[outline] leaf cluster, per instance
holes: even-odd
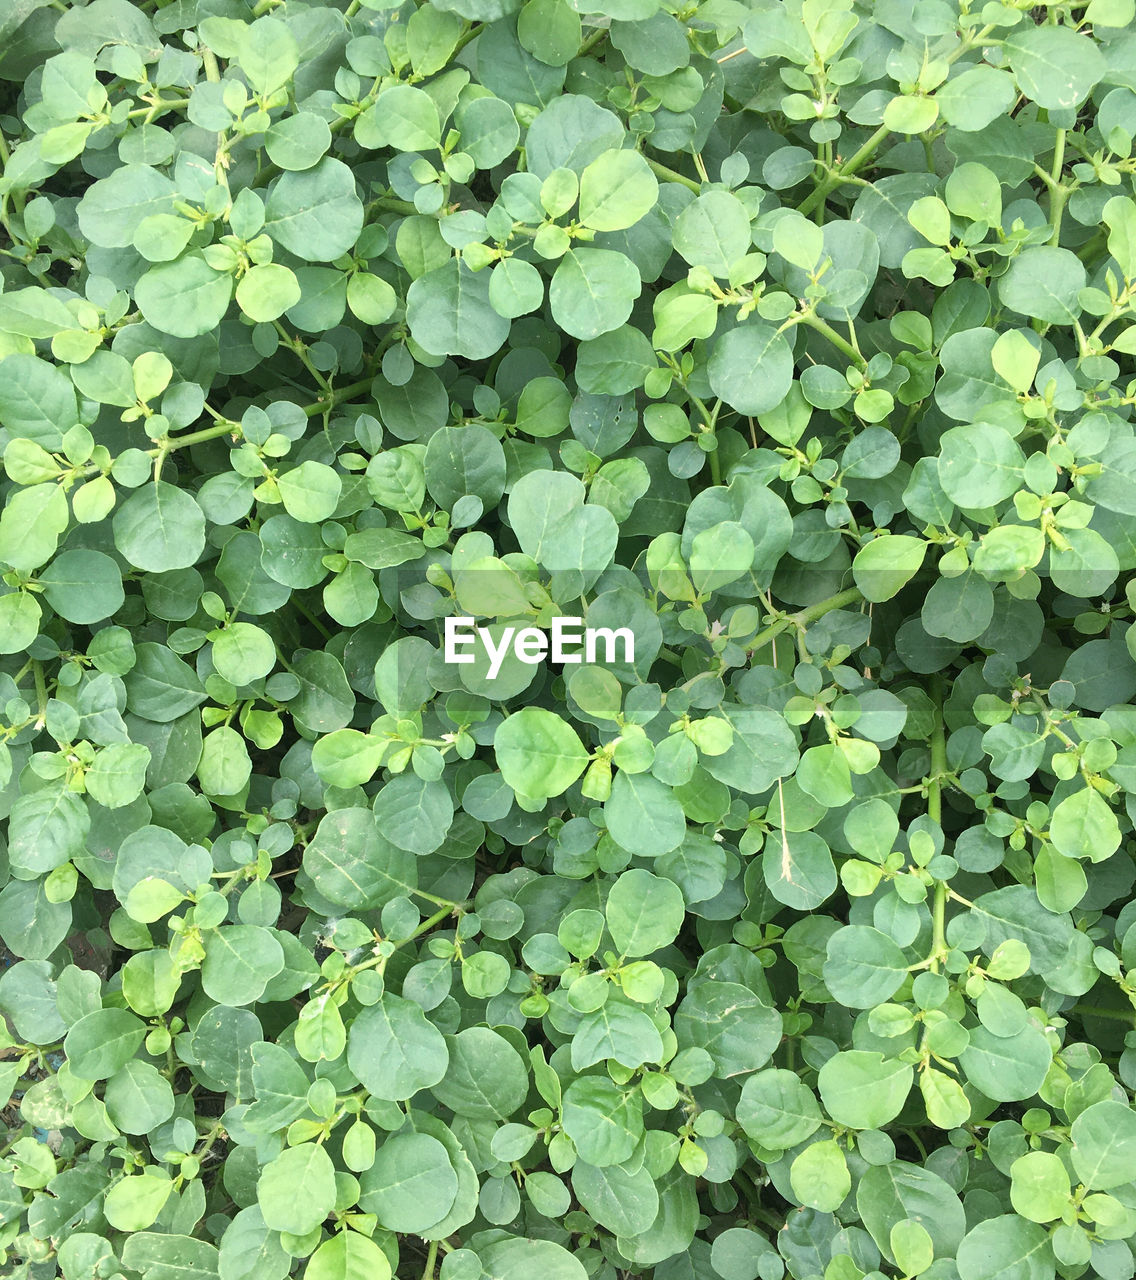
[[[1129,1279],[1136,1270],[1136,709],[1136,199],[1136,49],[1133,0],[876,3],[847,0],[15,0],[0,8],[0,818],[0,1088],[9,1132],[0,1153],[0,1258],[12,1276],[157,1280],[627,1280]],[[635,640],[593,662],[445,661],[446,620],[472,617],[495,641],[566,615]]]

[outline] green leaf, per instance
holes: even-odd
[[[638,152],[626,150],[612,150],[604,153],[584,168],[579,180],[579,217],[584,225],[600,232],[618,231],[633,226],[653,208],[658,198],[658,182],[647,163]]]
[[[374,1163],[361,1180],[360,1205],[365,1211],[375,1213],[380,1225],[392,1231],[417,1234],[438,1224],[450,1212],[458,1193],[458,1180],[445,1147],[437,1140],[422,1132],[390,1136],[378,1149]]]
[[[156,481],[139,489],[126,500],[115,514],[113,524],[116,547],[134,568],[157,573],[186,568],[195,564],[205,546],[205,516],[193,496],[165,481]]]
[[[1049,1280],[1054,1274],[1053,1256],[1048,1236],[1044,1229],[1013,1214],[987,1218],[971,1229],[958,1247],[957,1264],[961,1280],[991,1280],[995,1277],[1010,1275],[1026,1280]]]
[[[39,576],[40,585],[44,588],[44,596],[55,611],[69,622],[87,624],[110,617],[122,606],[124,597],[121,572],[112,558],[98,551],[84,550],[70,550],[57,555]]]
[[[1089,1187],[1098,1190],[1108,1190],[1130,1180],[1133,1153],[1136,1149],[1136,1115],[1130,1106],[1112,1099],[1106,1099],[1092,1104],[1077,1116],[1070,1131],[1072,1142],[1071,1159],[1078,1178]]]
[[[95,1010],[84,1015],[70,1027],[64,1041],[64,1050],[70,1070],[78,1079],[99,1080],[112,1076],[130,1061],[141,1044],[146,1032],[145,1025],[134,1015],[122,1009],[108,1008]]]
[[[890,999],[907,976],[907,963],[902,951],[892,938],[876,929],[865,925],[849,925],[837,930],[828,940],[823,970],[825,983],[836,999],[847,1006],[858,1008],[871,1008]]]
[[[1018,1213],[1034,1222],[1045,1223],[1061,1216],[1069,1204],[1071,1191],[1070,1177],[1060,1158],[1052,1152],[1033,1151],[1016,1159],[1011,1166],[1011,1202]]]
[[[134,287],[135,300],[147,323],[160,332],[176,338],[188,339],[200,337],[215,330],[224,317],[233,294],[232,276],[211,267],[200,254],[192,252],[172,262],[162,262],[146,271]]]
[[[498,1240],[480,1247],[478,1253],[485,1280],[524,1280],[537,1274],[547,1280],[584,1280],[587,1274],[581,1262],[561,1245],[549,1240],[514,1238]]]
[[[560,795],[581,775],[588,759],[588,753],[575,732],[555,713],[537,707],[527,707],[508,716],[498,727],[494,736],[494,752],[505,781],[515,792],[538,799]]]
[[[352,1070],[370,1093],[379,1098],[395,1101],[409,1099],[416,1091],[436,1085],[445,1074],[449,1057],[443,1036],[426,1018],[419,1006],[398,996],[384,994],[377,1003],[366,1008],[354,1019],[348,1033],[347,1060]]]
[[[683,209],[675,223],[674,248],[690,266],[704,266],[720,278],[727,278],[733,265],[750,250],[750,218],[742,201],[728,191],[712,190],[701,193]]]
[[[389,1260],[380,1247],[367,1237],[355,1231],[343,1230],[322,1243],[312,1256],[304,1272],[306,1280],[389,1280],[392,1274]]]
[[[627,320],[642,289],[641,275],[632,260],[621,253],[605,249],[572,249],[560,260],[549,287],[549,301],[554,321],[571,336],[581,339],[594,339],[619,327]]]
[[[856,586],[867,600],[876,603],[890,600],[915,576],[923,562],[928,545],[920,539],[909,535],[884,534],[861,547],[854,558],[852,570]]]
[[[814,1143],[806,1148],[793,1162],[790,1169],[790,1179],[793,1192],[805,1206],[824,1212],[831,1212],[841,1204],[851,1189],[851,1176],[842,1150],[835,1140],[827,1140]]]
[[[1043,26],[1010,33],[1005,45],[1011,67],[1020,88],[1027,97],[1048,111],[1079,106],[1105,74],[1106,64],[1100,48],[1090,39],[1063,26]]]
[[[235,292],[236,300],[243,313],[255,322],[266,323],[277,319],[301,300],[301,288],[294,272],[288,267],[278,264],[264,264],[251,267],[238,283]]]
[[[438,149],[441,137],[441,125],[436,104],[425,90],[407,85],[396,85],[384,90],[358,119],[355,128],[355,139],[362,146],[372,150],[388,145],[400,151],[414,152]]]
[[[324,156],[314,167],[300,172],[286,172],[273,184],[266,202],[264,230],[278,244],[304,261],[329,262],[347,252],[354,244],[362,227],[364,215],[363,206],[356,192],[355,179],[350,169],[340,160]]]
[[[739,413],[750,415],[766,413],[775,408],[784,400],[792,384],[793,357],[787,341],[774,327],[755,320],[730,330],[717,339],[708,366],[708,377],[713,392]]]
[[[1022,314],[1047,322],[1067,325],[1073,323],[1082,310],[1077,296],[1087,281],[1085,268],[1071,251],[1051,246],[1036,246],[1025,250],[1011,262],[1009,270],[999,279],[999,296],[1005,305]]]
[[[0,380],[0,421],[13,437],[30,439],[50,451],[61,447],[63,434],[80,422],[74,386],[70,378],[61,369],[33,355],[19,352],[6,355],[0,365],[4,375]]]
[[[610,835],[623,848],[646,857],[658,857],[679,847],[686,833],[686,820],[680,803],[673,793],[650,774],[631,774],[621,770],[614,778],[610,796],[604,807],[604,815]]]
[[[743,1083],[741,1096],[737,1106],[737,1118],[747,1136],[763,1147],[772,1150],[786,1150],[806,1140],[822,1125],[821,1113],[814,1094],[792,1071],[771,1067],[747,1077]]]
[[[205,937],[205,953],[201,968],[202,986],[207,995],[219,1003],[231,1006],[250,1004],[261,998],[269,981],[285,967],[285,957],[281,945],[267,928],[248,925],[230,925],[208,932]]]
[[[54,553],[60,536],[67,527],[69,515],[66,498],[61,487],[52,483],[43,483],[18,491],[8,498],[0,515],[0,558],[17,571],[28,573],[44,564]]]
[[[411,284],[407,294],[407,318],[414,340],[433,355],[459,355],[470,360],[483,360],[494,354],[508,337],[510,320],[494,311],[489,294],[490,277],[486,272],[474,273],[460,260],[452,259],[444,265],[419,277]]]
[[[108,1191],[103,1206],[103,1212],[108,1222],[118,1230],[133,1232],[145,1230],[155,1221],[174,1189],[174,1184],[165,1172],[154,1167],[136,1176],[123,1178]]]
[[[285,22],[270,16],[260,17],[243,30],[239,42],[239,64],[257,95],[268,97],[288,83],[300,63],[300,48],[294,35]]]
[[[913,1078],[912,1067],[898,1061],[886,1061],[881,1053],[862,1050],[846,1050],[833,1055],[822,1067],[818,1076],[818,1090],[824,1107],[837,1123],[860,1129],[882,1128],[897,1116],[905,1103]]]
[[[938,468],[940,485],[949,499],[965,509],[977,509],[995,506],[1013,494],[1020,484],[1024,457],[1020,448],[1007,433],[997,428],[975,426],[950,428],[942,437]]]
[[[331,1159],[324,1148],[313,1142],[305,1142],[285,1150],[263,1167],[256,1182],[256,1198],[266,1225],[275,1230],[304,1234],[315,1229],[329,1214],[336,1200],[335,1171]]]
[[[985,1026],[975,1027],[970,1034],[970,1042],[960,1055],[960,1064],[969,1082],[987,1096],[998,1101],[1015,1101],[1030,1098],[1040,1087],[1052,1062],[1052,1053],[1042,1031],[1031,1021],[1021,1030],[1010,1036],[993,1035]]]
[[[1091,787],[1085,787],[1068,796],[1055,807],[1050,817],[1049,828],[1050,838],[1058,851],[1068,857],[1087,858],[1095,862],[1110,857],[1120,845],[1121,834],[1117,818],[1102,795]]]

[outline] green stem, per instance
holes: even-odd
[[[1076,1004],[1067,1012],[1105,1019],[1122,1021],[1129,1024],[1136,1025],[1136,1012],[1130,1010],[1114,1009],[1096,1006]]]
[[[42,661],[34,661],[33,671],[37,700],[37,719],[42,722],[45,718],[48,699],[48,694],[46,686]]]
[[[323,374],[315,367],[308,354],[307,347],[303,340],[298,337],[291,336],[279,320],[273,320],[273,324],[283,344],[295,354],[305,369],[325,394],[329,389],[329,384]]]
[[[1054,246],[1058,244],[1060,235],[1064,209],[1068,192],[1060,180],[1064,160],[1067,131],[1062,128],[1057,130],[1054,154],[1051,172],[1051,179],[1049,209],[1049,217],[1053,228],[1049,243]]]
[[[650,157],[645,157],[649,166],[656,175],[663,180],[681,184],[696,194],[701,193],[701,185],[692,179],[664,165]]]
[[[375,378],[371,377],[350,384],[346,386],[332,391],[315,402],[303,407],[306,415],[310,417],[327,412],[336,405],[351,399],[363,391],[370,389]]]
[[[182,109],[188,106],[189,98],[174,98],[165,100],[160,98],[149,106],[131,110],[127,115],[127,120],[151,115],[158,112],[169,109]]]
[[[796,323],[806,324],[825,337],[854,363],[859,370],[864,371],[867,367],[867,362],[860,352],[825,321],[813,313],[809,312],[797,318]]]
[[[881,124],[856,153],[840,166],[833,176],[820,184],[799,206],[799,212],[807,217],[816,208],[839,183],[841,179],[857,172],[873,155],[891,131],[885,126]]]
[[[852,587],[816,603],[791,615],[786,615],[760,632],[747,647],[750,654],[771,643],[776,637],[792,627],[803,627],[832,611],[862,599],[862,594],[858,588]]]
[[[609,28],[599,28],[586,38],[580,46],[576,56],[581,57],[586,56],[603,38],[609,34]]]
[[[947,771],[946,740],[942,706],[943,696],[942,678],[937,676],[932,679],[932,691],[936,706],[935,722],[930,741],[930,775],[927,788],[927,812],[932,821],[941,826],[942,814],[942,777]],[[941,958],[947,951],[945,932],[945,914],[948,886],[945,880],[935,880],[932,915],[933,933],[930,961],[931,972],[938,973]]]
[[[240,424],[232,421],[224,421],[180,437],[170,438],[165,445],[156,447],[148,451],[149,456],[156,457],[162,453],[188,447],[227,435],[240,435]]]
[[[425,1265],[422,1275],[422,1280],[434,1280],[435,1265],[438,1249],[438,1240],[430,1241]]]

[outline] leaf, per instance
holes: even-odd
[[[49,450],[61,448],[63,434],[79,423],[79,416],[75,390],[70,378],[57,367],[33,355],[20,352],[6,355],[0,365],[4,376],[0,380],[0,421],[13,437],[31,440]]]
[[[964,1280],[992,1280],[994,1276],[1007,1275],[1021,1276],[1023,1280],[1045,1280],[1055,1273],[1049,1237],[1042,1227],[1025,1221],[1012,1214],[985,1219],[969,1231],[959,1246],[957,1260],[960,1277]]]
[[[841,1147],[832,1139],[814,1143],[806,1148],[793,1162],[790,1169],[790,1178],[793,1191],[805,1206],[825,1212],[833,1211],[842,1203],[851,1188],[851,1177]]]
[[[249,925],[230,925],[217,929],[206,936],[204,957],[201,970],[203,990],[219,1003],[231,1006],[250,1004],[261,998],[269,981],[284,968],[285,960],[283,949],[270,931],[262,927]]]
[[[618,949],[625,956],[646,956],[669,944],[677,935],[684,919],[684,905],[681,892],[674,883],[643,870],[631,870],[623,873],[611,887],[605,908],[608,927]]]
[[[634,226],[655,204],[658,198],[658,182],[647,163],[638,152],[626,150],[612,150],[604,153],[584,168],[579,181],[579,215],[583,224],[598,231],[617,231]]]
[[[365,1211],[375,1213],[381,1226],[394,1231],[417,1234],[440,1223],[450,1211],[457,1196],[458,1178],[450,1163],[446,1149],[440,1142],[426,1134],[411,1133],[391,1136],[378,1149],[374,1163],[361,1180],[360,1205]]]
[[[285,1150],[264,1166],[256,1182],[256,1198],[266,1225],[275,1230],[293,1231],[301,1235],[316,1228],[332,1210],[336,1196],[334,1166],[325,1149],[313,1142],[305,1142]]]
[[[870,1008],[889,1000],[907,976],[907,963],[902,951],[892,938],[876,929],[862,925],[848,925],[836,931],[828,940],[823,972],[826,985],[838,1001],[851,1007]]]
[[[174,1184],[164,1172],[156,1169],[142,1171],[140,1175],[121,1179],[107,1192],[102,1211],[111,1225],[120,1230],[132,1232],[144,1230],[155,1221],[174,1189]]]
[[[392,1274],[389,1260],[377,1244],[364,1235],[350,1230],[343,1230],[322,1243],[312,1256],[305,1270],[306,1280],[389,1280]]]
[[[1043,1033],[1031,1022],[1014,1035],[1004,1037],[993,1034],[983,1026],[975,1028],[970,1035],[970,1042],[960,1055],[960,1064],[969,1082],[987,1096],[999,1101],[1019,1100],[1032,1097],[1043,1081],[1052,1061],[1052,1055]]]
[[[110,617],[120,608],[124,600],[121,572],[113,559],[101,552],[89,550],[73,550],[60,553],[38,576],[48,602],[57,613],[70,622],[87,624]]]
[[[748,1137],[770,1150],[785,1150],[806,1140],[822,1125],[821,1113],[814,1094],[792,1071],[771,1067],[746,1077],[737,1108],[737,1118]]]
[[[233,294],[233,282],[230,276],[211,267],[201,255],[192,252],[172,262],[163,262],[150,268],[140,278],[134,288],[135,299],[145,319],[154,329],[177,338],[196,338],[215,330],[225,315]]]
[[[1136,1115],[1129,1106],[1111,1099],[1106,1099],[1094,1103],[1079,1114],[1074,1121],[1070,1134],[1072,1141],[1071,1159],[1078,1178],[1088,1186],[1098,1190],[1108,1190],[1129,1180],[1133,1152],[1136,1148]]]
[[[1005,305],[1022,314],[1051,323],[1071,324],[1081,312],[1078,295],[1086,283],[1086,270],[1071,251],[1049,246],[1037,246],[1025,250],[1012,262],[1008,272],[999,279],[999,295]]]
[[[622,253],[604,249],[572,249],[560,260],[549,287],[549,301],[553,317],[557,324],[572,336],[581,339],[592,339],[616,329],[627,320],[642,289],[641,277],[633,262]]]
[[[363,206],[356,193],[355,181],[351,170],[340,160],[324,156],[314,167],[303,171],[283,173],[271,189],[266,202],[264,230],[277,243],[302,260],[320,262],[331,261],[349,250],[355,243],[363,224]]]
[[[1030,99],[1048,110],[1076,107],[1087,98],[1093,87],[1105,75],[1105,60],[1099,48],[1093,41],[1062,26],[1027,29],[1010,35],[1005,46],[1011,67],[1020,88]]]
[[[474,273],[462,261],[452,259],[445,264],[413,281],[407,295],[407,319],[415,340],[427,351],[436,355],[459,355],[472,360],[487,359],[501,347],[509,333],[510,321],[493,309],[489,295],[490,278],[487,272]]]
[[[396,85],[384,90],[375,101],[359,118],[355,127],[355,136],[360,145],[372,149],[388,145],[402,151],[415,152],[436,149],[440,144],[441,128],[437,107],[427,92],[409,85]]]
[[[712,390],[740,414],[761,414],[774,410],[784,399],[792,385],[793,357],[786,339],[771,326],[761,322],[749,322],[726,332],[715,344],[708,366],[708,375]]]
[[[199,505],[190,494],[164,481],[156,481],[137,490],[124,502],[114,516],[113,523],[116,547],[135,568],[151,572],[165,572],[189,567],[197,561],[205,546],[205,517]]]
[[[86,1014],[71,1026],[64,1040],[64,1049],[71,1072],[80,1079],[97,1080],[112,1076],[132,1058],[142,1042],[146,1029],[144,1024],[132,1014],[122,1009],[107,1008],[95,1010]]]
[[[621,770],[613,780],[610,797],[605,803],[604,814],[609,833],[620,847],[647,857],[655,857],[668,853],[680,845],[686,833],[686,820],[680,802],[663,784],[649,774],[631,774]]]
[[[863,546],[857,553],[853,563],[853,577],[857,587],[868,601],[883,602],[895,596],[918,571],[923,562],[927,546],[921,539],[907,535],[884,534]]]
[[[513,790],[537,799],[560,795],[581,775],[588,759],[588,754],[576,733],[557,715],[541,708],[527,707],[508,716],[497,728],[494,738],[494,752],[504,780]]]
[[[54,553],[60,536],[68,525],[67,502],[61,487],[52,483],[42,483],[19,491],[9,497],[0,513],[0,557],[14,569],[27,573],[45,563]]]
[[[287,267],[279,264],[263,264],[251,267],[238,283],[235,292],[236,300],[242,311],[251,319],[259,323],[267,323],[275,320],[300,301],[302,294],[300,285],[294,272]]]
[[[849,1050],[836,1053],[824,1064],[818,1075],[818,1089],[822,1102],[829,1114],[837,1123],[856,1128],[881,1128],[898,1115],[907,1097],[913,1078],[912,1067],[897,1061],[885,1061],[882,1054],[861,1050]]]
[[[1121,834],[1117,819],[1103,796],[1091,787],[1085,787],[1069,795],[1056,806],[1050,817],[1050,838],[1059,852],[1069,857],[1082,857],[1097,861],[1107,858],[1120,846]]]
[[[418,1005],[397,996],[385,993],[377,1003],[362,1010],[353,1021],[348,1033],[347,1060],[353,1072],[375,1097],[395,1101],[407,1099],[420,1089],[437,1084],[445,1074],[448,1058],[445,1041],[439,1031],[427,1020]]]
[[[506,1238],[480,1248],[478,1253],[486,1280],[523,1280],[534,1275],[540,1275],[546,1280],[584,1280],[586,1273],[580,1261],[560,1245],[552,1241],[535,1239]]]

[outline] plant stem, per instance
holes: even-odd
[[[823,616],[829,612],[862,599],[862,594],[858,588],[852,587],[816,603],[791,615],[784,616],[760,632],[746,648],[752,653],[770,643],[779,635],[791,627],[803,627]]]
[[[605,27],[601,27],[595,31],[582,42],[576,56],[581,57],[586,56],[603,38],[609,34],[609,29]]]
[[[873,155],[890,131],[886,126],[880,125],[856,153],[841,165],[831,177],[820,184],[799,206],[799,212],[807,217],[815,209],[840,182],[845,177],[858,171]]]
[[[1062,128],[1057,130],[1054,154],[1050,177],[1051,177],[1049,208],[1049,218],[1053,228],[1049,242],[1050,245],[1057,245],[1060,237],[1063,214],[1068,192],[1060,180],[1064,161],[1067,131]]]
[[[797,318],[796,322],[807,325],[825,337],[854,363],[861,372],[867,368],[867,362],[860,352],[825,321],[813,313],[809,312]]]
[[[936,824],[941,825],[942,813],[942,776],[947,770],[945,727],[942,708],[943,694],[943,684],[940,675],[932,679],[932,692],[936,707],[935,722],[930,741],[930,775],[927,788],[927,814]],[[941,957],[948,950],[945,935],[945,915],[948,887],[946,880],[935,880],[932,915],[933,933],[930,966],[931,972],[938,973]]]
[[[649,166],[658,177],[666,181],[678,183],[685,186],[697,195],[701,192],[701,185],[697,182],[664,165],[650,157],[645,157]]]
[[[351,399],[360,392],[369,389],[374,381],[373,377],[355,382],[341,388],[333,390],[315,402],[303,407],[305,413],[309,418],[325,412],[338,404]]]
[[[1104,1007],[1076,1004],[1068,1012],[1100,1018],[1120,1021],[1131,1024],[1136,1025],[1136,1012],[1130,1010],[1114,1009]]]
[[[438,1248],[438,1242],[435,1240],[430,1242],[428,1252],[424,1269],[422,1273],[422,1280],[433,1280],[434,1276],[436,1259]]]

